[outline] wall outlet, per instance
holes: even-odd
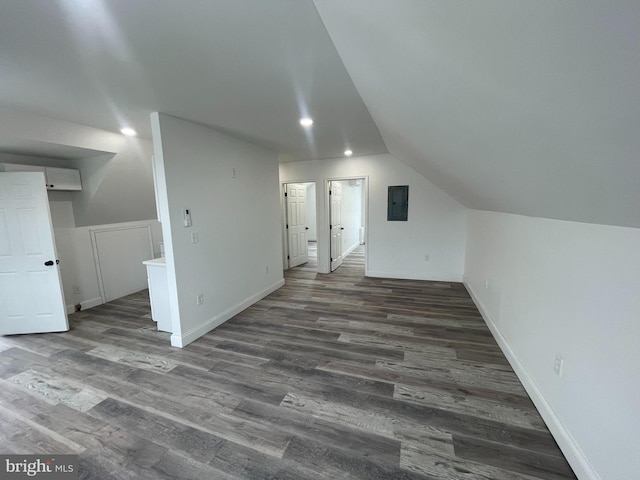
[[[232,168],[232,178],[236,178],[236,169],[234,168]]]
[[[430,255],[426,254],[424,257],[425,262],[431,261],[430,260]]]
[[[78,295],[80,294],[80,287],[78,286],[74,286],[73,289],[73,294]]]
[[[556,352],[553,369],[555,374],[559,377],[562,377],[563,368],[564,360],[561,354]]]
[[[197,295],[197,305],[202,305],[204,302],[204,295],[205,294],[201,293]]]
[[[484,288],[487,289],[489,288],[489,280],[486,278],[485,277],[484,284]]]
[[[198,232],[192,232],[191,235],[191,243],[193,244],[197,244],[199,241],[199,237]]]
[[[265,273],[268,274],[269,274],[269,266],[266,266],[265,269]]]

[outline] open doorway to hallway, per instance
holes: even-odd
[[[366,255],[366,208],[367,204],[366,187],[366,178],[350,178],[348,179],[337,179],[328,181],[329,201],[330,271],[334,271],[342,265],[346,258],[350,258],[350,262],[360,263],[364,266]],[[351,259],[351,252],[356,253]]]

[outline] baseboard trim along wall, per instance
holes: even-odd
[[[263,298],[285,285],[284,279],[281,279],[266,289],[250,297],[238,304],[211,318],[204,323],[182,335],[174,334],[171,335],[171,346],[182,348],[225,322]]]
[[[366,270],[364,275],[368,277],[385,278],[416,280],[438,281],[455,282],[463,282],[463,276],[458,274],[434,273],[421,274],[405,273],[389,272],[370,270]]]
[[[100,305],[104,303],[101,297],[97,297],[92,299],[80,302],[81,310],[85,310]],[[67,314],[71,314],[75,312],[75,305],[66,305]]]
[[[602,480],[595,470],[576,441],[546,399],[544,395],[510,346],[507,340],[502,334],[493,319],[466,279],[463,283],[499,346],[520,380],[572,468],[577,477],[581,480]]]
[[[345,257],[347,256],[360,246],[360,243],[355,243],[355,244],[346,250],[347,251],[343,253],[343,257]]]

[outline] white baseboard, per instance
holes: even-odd
[[[346,252],[343,252],[343,258],[347,256],[360,246],[360,244],[359,243],[355,243],[352,247],[348,248]]]
[[[507,340],[502,334],[491,316],[466,279],[463,283],[501,349],[523,385],[572,468],[577,477],[581,480],[601,480],[600,476],[593,467],[578,444],[550,404],[527,370],[511,348]]]
[[[369,277],[398,279],[419,280],[436,281],[459,282],[463,282],[463,276],[459,274],[428,273],[423,274],[411,273],[383,272],[385,271],[366,270],[365,276]]]
[[[285,283],[283,278],[266,289],[250,297],[238,304],[211,318],[204,323],[182,335],[174,334],[171,335],[171,346],[182,348],[225,322],[231,318],[284,285]]]
[[[80,302],[81,310],[85,310],[99,305],[103,304],[102,297],[96,297],[96,298]],[[67,314],[71,314],[75,312],[75,305],[66,305]]]

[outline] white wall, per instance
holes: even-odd
[[[68,228],[75,227],[75,221],[73,209],[72,192],[66,191],[48,191],[48,197],[50,210],[52,219],[52,223],[54,227],[66,227]]]
[[[72,202],[75,227],[156,219],[156,213],[151,158],[153,152],[151,141],[140,138],[127,137],[123,135],[13,109],[0,108],[0,136],[39,147],[42,151],[52,151],[51,159],[44,156],[29,156],[0,153],[0,162],[52,166],[80,169],[84,189],[80,192],[67,192],[66,199],[59,195],[53,198],[50,191],[49,198],[57,202]],[[91,155],[84,158],[60,159],[61,152],[71,152],[78,156],[82,154]],[[57,209],[53,218],[59,213],[67,217],[65,221],[68,227],[68,215]],[[55,205],[64,209],[69,206]]]
[[[454,281],[461,281],[463,276],[466,227],[466,211],[460,204],[436,186],[391,155],[374,155],[362,157],[285,163],[280,165],[280,182],[316,182],[319,229],[318,234],[318,253],[319,271],[326,274],[329,270],[329,232],[321,225],[328,225],[327,192],[327,179],[345,177],[366,177],[368,182],[368,219],[366,271],[368,276]],[[388,185],[409,185],[409,218],[407,222],[386,222]],[[425,255],[429,255],[430,261],[425,261]]]
[[[307,225],[309,229],[307,232],[307,239],[310,241],[317,241],[317,233],[316,210],[316,188],[315,183],[306,183],[307,190],[306,191],[307,195],[306,208],[306,215]]]
[[[152,123],[159,201],[166,254],[173,330],[172,346],[184,346],[284,284],[282,268],[282,250],[277,155],[265,149],[197,124],[163,114],[153,113]],[[183,227],[183,211],[191,208],[193,225],[189,228]],[[198,232],[199,242],[192,245],[191,234]],[[196,300],[200,293],[204,294],[204,304],[198,306]]]
[[[98,273],[94,259],[90,230],[116,227],[150,225],[154,247],[154,255],[159,257],[159,244],[162,240],[161,224],[156,220],[138,222],[129,222],[96,226],[78,227],[62,227],[54,225],[54,232],[60,265],[60,269],[66,305],[69,313],[73,312],[75,305],[80,304],[83,310],[101,304],[102,300],[98,280]],[[144,265],[140,264],[140,269],[145,270]],[[124,244],[123,249],[128,248]]]
[[[640,470],[640,412],[640,229],[614,227],[477,211],[470,211],[469,216],[465,281],[487,321],[580,479],[625,480],[638,477]],[[565,359],[561,379],[553,371],[556,352]]]
[[[148,140],[132,138],[122,142],[119,147],[119,153],[81,159],[67,160],[63,166],[80,169],[83,191],[63,192],[49,191],[49,200],[56,243],[61,262],[61,274],[67,310],[72,313],[74,305],[79,304],[86,309],[102,303],[98,283],[98,273],[93,257],[90,234],[90,229],[137,225],[151,225],[154,255],[159,257],[162,234],[156,211],[151,159],[152,145]],[[128,245],[121,245],[124,252]],[[140,264],[141,271],[146,268]]]
[[[155,199],[151,158],[153,151],[151,142],[144,139],[128,137],[121,145],[118,153],[75,160],[74,167],[80,170],[84,190],[72,194],[75,223],[77,227],[84,226],[148,220],[157,218]]]

